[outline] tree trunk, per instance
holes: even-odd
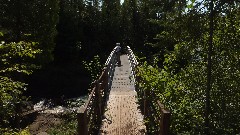
[[[209,21],[210,25],[209,30],[209,42],[208,51],[207,68],[207,84],[206,93],[205,110],[205,134],[208,135],[210,134],[209,127],[210,129],[209,125],[210,127],[209,116],[211,107],[210,106],[210,95],[211,87],[212,71],[212,61],[211,56],[212,58],[213,35],[213,26],[214,22],[213,22],[214,17],[213,8],[214,4],[213,6],[213,0],[211,0],[210,3],[210,10]]]

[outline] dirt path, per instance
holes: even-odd
[[[129,63],[127,55],[122,55],[121,58],[122,66],[120,67],[116,67],[112,84],[112,86],[107,104],[106,111],[104,115],[105,119],[103,119],[103,122],[101,126],[100,133],[101,135],[105,134],[114,135],[144,135],[145,133],[146,128],[143,122],[143,116],[138,108],[137,99],[134,84],[131,79],[131,72]]]
[[[30,130],[31,135],[47,135],[46,131],[54,126],[61,124],[62,121],[63,123],[63,120],[56,114],[48,114],[40,113],[36,118],[34,122],[28,126],[29,128],[29,132]]]

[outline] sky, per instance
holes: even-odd
[[[125,1],[123,0],[119,1],[121,2],[121,4]]]

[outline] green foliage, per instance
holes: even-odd
[[[32,42],[33,43],[28,42],[24,42],[22,41],[18,43],[13,42],[6,44],[1,45],[0,48],[0,53],[1,53],[0,57],[1,61],[0,60],[1,65],[0,69],[0,73],[8,74],[10,72],[14,72],[19,73],[28,74],[28,75],[32,73],[33,69],[40,68],[40,67],[33,64],[33,59],[35,59],[36,55],[40,54],[41,52],[41,50],[37,48],[38,43]]]
[[[14,117],[15,113],[15,103],[19,102],[21,99],[20,95],[21,95],[24,90],[26,90],[26,84],[18,81],[14,81],[7,77],[0,76],[0,81],[1,83],[0,88],[0,92],[1,96],[0,101],[1,106],[0,107],[1,121],[1,125],[5,125],[9,124],[9,118]]]
[[[193,79],[191,78],[203,70],[196,70],[202,67],[194,67],[190,66],[186,69],[176,74],[170,71],[166,65],[162,70],[157,65],[153,66],[149,66],[146,62],[138,69],[140,70],[139,75],[143,78],[143,82],[140,83],[140,87],[145,90],[153,90],[158,95],[160,102],[164,104],[170,110],[172,114],[171,119],[171,132],[175,134],[185,133],[186,131],[190,131],[192,134],[197,132],[202,126],[203,119],[202,116],[202,108],[204,104],[203,101],[202,95],[204,91],[199,87],[194,89],[195,88],[189,87],[193,84],[189,84],[189,79]],[[199,85],[195,84],[195,86],[204,85],[204,80],[200,80],[203,82],[198,82]]]
[[[76,134],[77,130],[76,131],[77,127],[77,123],[76,114],[64,114],[66,115],[66,119],[61,124],[51,128],[51,129],[48,130],[48,133],[51,135],[71,135]]]
[[[26,98],[22,97],[22,93],[26,90],[26,84],[22,80],[24,75],[28,75],[32,73],[34,69],[36,69],[40,67],[36,65],[33,62],[36,56],[42,52],[40,50],[36,48],[37,43],[31,42],[33,43],[25,42],[22,41],[18,43],[13,42],[4,44],[3,43],[0,47],[0,81],[0,126],[3,127],[9,127],[10,125],[10,120],[14,120],[14,119],[16,115],[16,110],[15,105],[23,100],[26,100]]]
[[[93,81],[97,80],[101,73],[101,71],[103,67],[103,66],[100,62],[100,58],[97,54],[96,56],[94,56],[93,60],[92,60],[89,62],[83,61],[83,64],[85,68],[90,74],[91,78],[91,82],[95,82]]]
[[[26,128],[21,130],[15,129],[16,130],[10,129],[0,129],[0,133],[2,133],[2,135],[31,135],[29,130],[30,129]]]
[[[204,124],[205,98],[207,71],[207,62],[208,32],[207,16],[196,11],[192,11],[181,16],[175,16],[172,14],[168,14],[171,19],[166,21],[164,24],[159,21],[154,21],[160,25],[164,25],[165,30],[157,36],[158,42],[151,44],[155,47],[165,49],[160,53],[164,53],[163,62],[160,66],[160,63],[161,58],[156,57],[154,62],[150,63],[145,62],[140,66],[138,75],[142,77],[142,82],[140,82],[140,87],[146,91],[152,90],[158,95],[159,99],[172,113],[171,120],[171,134],[204,134]],[[214,43],[212,61],[213,65],[212,72],[211,93],[210,95],[211,99],[210,122],[210,128],[211,134],[239,134],[240,120],[236,115],[240,113],[239,102],[239,86],[237,82],[240,82],[239,69],[239,56],[240,58],[239,37],[240,33],[239,28],[239,10],[237,7],[227,6],[226,7],[224,15],[220,13],[216,15],[214,22],[215,28],[213,40]],[[172,46],[173,49],[168,49],[169,45]]]

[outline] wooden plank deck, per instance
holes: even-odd
[[[143,116],[140,111],[139,106],[137,103],[137,94],[135,90],[134,82],[131,79],[131,71],[127,55],[122,55],[121,58],[121,66],[115,68],[112,85],[104,115],[102,123],[99,134],[102,135],[145,135],[146,129],[146,128],[143,122]]]

